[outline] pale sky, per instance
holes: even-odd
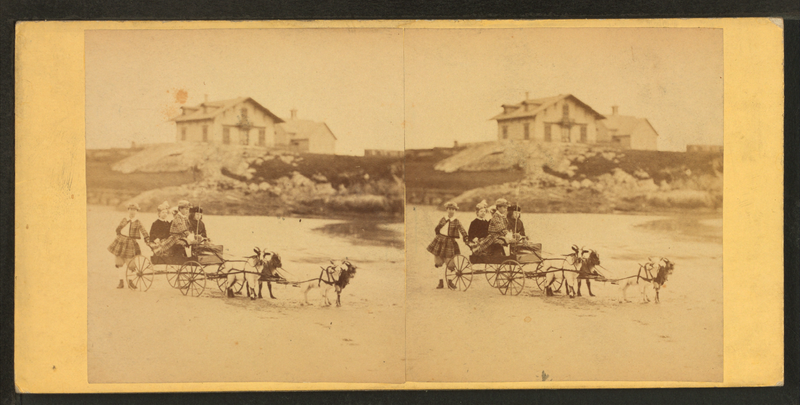
[[[520,29],[300,29],[86,31],[86,148],[129,147],[132,141],[140,144],[175,141],[175,124],[168,120],[181,112],[175,95],[182,89],[188,93],[187,105],[198,105],[207,93],[210,101],[249,96],[280,117],[288,118],[290,109],[297,108],[299,118],[326,122],[337,137],[336,153],[360,155],[365,148],[391,149],[422,148],[496,139],[497,125],[488,119],[501,112],[500,104],[520,102],[529,91],[531,99],[571,93],[602,114],[610,114],[612,105],[618,105],[620,114],[648,118],[659,134],[658,147],[662,150],[684,150],[687,143],[722,144],[723,83],[722,32],[718,29],[641,28],[530,28]]]
[[[634,28],[622,29],[529,28],[525,29],[415,29],[405,31],[406,147],[410,149],[452,145],[454,140],[469,142],[497,140],[497,123],[488,119],[502,112],[501,104],[514,104],[524,100],[526,90],[532,99],[571,93],[603,115],[611,114],[612,105],[619,105],[619,114],[647,118],[659,134],[658,149],[685,151],[685,144],[722,144],[723,134],[723,46],[721,29]]]
[[[167,120],[181,113],[175,94],[182,89],[188,93],[187,105],[200,104],[207,93],[210,101],[250,96],[279,117],[287,119],[292,108],[298,109],[298,118],[326,122],[337,138],[336,153],[362,155],[364,148],[403,150],[403,120],[402,31],[395,29],[256,29],[252,30],[153,30],[87,31],[85,35],[86,53],[86,148],[130,147],[132,141],[139,143],[171,142],[175,140],[175,123]]]

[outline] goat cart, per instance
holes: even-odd
[[[250,273],[261,274],[255,267],[254,262],[250,257],[235,259],[223,258],[222,246],[200,245],[187,246],[188,256],[153,256],[149,258],[142,255],[135,256],[128,264],[126,274],[129,289],[140,291],[147,291],[152,285],[156,275],[165,275],[169,285],[181,291],[183,295],[200,296],[204,291],[209,281],[216,284],[224,295],[228,286],[235,293],[240,293],[244,284],[240,278],[236,277],[233,285],[227,286],[229,275]],[[286,282],[281,277],[276,277],[267,281],[278,283]]]
[[[511,244],[509,255],[478,255],[472,254],[468,258],[462,255],[456,255],[451,266],[445,266],[445,276],[448,288],[459,291],[466,291],[470,286],[475,275],[484,275],[490,286],[498,289],[502,295],[518,295],[524,288],[526,279],[534,280],[540,291],[544,291],[548,287],[556,291],[560,289],[564,281],[563,273],[570,272],[578,273],[578,279],[588,279],[604,282],[605,278],[597,273],[588,275],[580,273],[580,259],[577,253],[566,254],[561,257],[551,257],[543,258],[541,252],[541,244],[528,245],[526,250],[517,245]],[[563,277],[552,277],[550,285],[547,285],[547,274],[561,272]],[[573,255],[579,259],[570,261],[566,259]]]

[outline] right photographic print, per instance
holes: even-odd
[[[501,29],[407,29],[404,34],[406,227],[406,381],[426,382],[645,381],[723,382],[723,29],[695,28],[505,28]]]

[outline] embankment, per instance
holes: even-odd
[[[409,171],[407,186],[410,203],[438,205],[446,201],[453,201],[470,208],[483,199],[491,202],[500,196],[519,203],[528,211],[543,212],[664,212],[685,210],[715,212],[722,208],[723,153],[695,153],[625,150],[589,145],[539,143],[535,142],[492,142],[475,145],[439,160],[433,155],[416,158],[415,167]]]
[[[152,211],[163,201],[188,200],[215,214],[344,217],[363,215],[403,218],[403,157],[369,156],[365,157],[304,154],[250,147],[177,143],[151,146],[125,155],[111,151],[90,151],[87,155],[87,184],[91,202],[121,206],[133,202],[138,203],[143,211]]]

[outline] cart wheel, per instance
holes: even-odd
[[[522,268],[519,263],[513,260],[508,260],[503,262],[498,270],[497,285],[498,290],[504,295],[518,295],[522,290],[524,286],[525,278]]]
[[[471,284],[473,275],[470,261],[464,255],[457,255],[451,259],[453,263],[453,269],[449,268],[448,263],[445,263],[445,277],[448,288],[452,290],[465,291],[468,289]]]
[[[538,264],[536,269],[534,272],[534,278],[537,285],[540,291],[544,291],[545,287],[547,273],[545,273],[544,266],[544,260]]]
[[[206,281],[206,276],[202,265],[195,261],[188,261],[180,269],[178,275],[178,284],[181,291],[184,295],[190,295],[194,297],[200,296],[205,289]]]
[[[169,285],[174,288],[180,288],[178,275],[181,268],[175,265],[167,265],[165,273],[168,281]]]
[[[496,288],[497,286],[497,278],[499,274],[499,266],[492,264],[486,264],[485,267],[484,274],[488,283],[491,287]]]
[[[537,285],[540,290],[544,292],[546,283],[548,271],[544,270],[544,261],[537,265],[537,268],[534,273],[534,277]],[[555,278],[551,286],[553,291],[558,291],[561,287],[564,281],[564,278],[562,274],[555,274]],[[559,272],[553,269],[552,273],[557,273]]]
[[[147,291],[153,283],[154,275],[154,269],[149,259],[145,256],[137,255],[128,263],[126,275],[128,286],[131,290]]]
[[[225,264],[220,264],[217,273],[217,284],[220,290],[224,294],[222,295],[226,294],[227,279],[230,271],[234,271],[234,269],[229,270],[225,268]],[[243,286],[243,282],[240,278],[236,278],[235,282],[231,287],[234,293],[238,293],[242,290]]]

